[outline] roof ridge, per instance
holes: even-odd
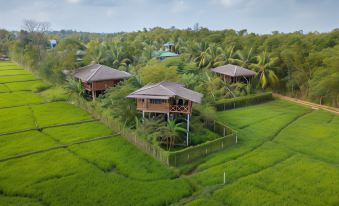
[[[133,94],[137,92],[143,91],[148,89],[153,88],[159,84],[147,84],[149,85],[145,85],[144,87],[140,88],[132,93],[130,94]],[[150,87],[144,88],[145,87],[148,86]]]
[[[99,64],[98,63],[99,67],[95,70],[97,71],[94,71],[92,75],[91,74],[87,80],[88,81],[94,76],[103,65]]]
[[[166,89],[172,93],[174,94],[172,95],[176,95],[177,97],[177,94],[170,89],[163,85],[159,83],[160,86]]]

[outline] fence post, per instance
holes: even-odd
[[[207,156],[208,151],[206,147],[205,152]]]
[[[175,166],[177,166],[177,164],[176,155],[174,156],[175,158]]]
[[[226,180],[226,172],[224,170],[224,179],[223,183],[225,186]]]
[[[223,137],[225,137],[226,129],[227,128],[223,127]]]
[[[237,145],[238,139],[237,132],[235,133],[236,137],[236,143]]]
[[[222,142],[221,147],[223,150],[224,145],[222,141],[221,144]]]

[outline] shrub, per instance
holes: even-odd
[[[38,93],[46,90],[50,88],[51,86],[51,85],[41,82],[40,83],[34,84],[32,87],[32,91]]]
[[[216,107],[217,111],[222,111],[227,109],[231,109],[241,107],[258,104],[261,103],[268,101],[273,100],[272,93],[270,92],[265,92],[267,93],[262,93],[258,94],[245,96],[233,98],[231,99],[223,99],[219,101],[216,102],[214,106]]]

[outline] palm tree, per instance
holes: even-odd
[[[261,54],[256,56],[257,63],[255,64],[251,64],[251,68],[255,69],[258,73],[257,75],[259,79],[259,85],[260,83],[262,89],[264,89],[268,86],[272,86],[276,84],[279,80],[273,70],[272,70],[277,62],[278,59],[277,58],[273,58],[266,52],[268,51],[265,51]]]
[[[152,58],[153,53],[156,49],[156,47],[150,44],[146,44],[145,42],[141,57],[144,62],[146,62]]]
[[[221,66],[230,63],[232,64],[237,62],[239,60],[237,59],[236,58],[236,53],[234,51],[235,46],[233,46],[223,49],[221,49],[220,55],[217,56],[215,65],[217,66]]]
[[[110,59],[111,65],[116,68],[120,68],[121,67],[126,69],[127,67],[131,62],[131,60],[127,58],[125,58],[123,54],[123,50],[122,47],[115,44],[114,44],[110,46],[108,51],[108,55]]]
[[[176,123],[176,121],[174,120],[168,120],[167,124],[164,124],[159,127],[158,128],[157,130],[159,134],[160,138],[162,142],[166,142],[167,148],[167,150],[170,150],[175,144],[176,139],[178,138],[181,133],[185,133],[188,131],[182,127],[182,124],[184,123]]]
[[[236,64],[241,66],[247,68],[251,65],[250,64],[254,62],[256,57],[254,55],[253,48],[248,49],[250,50],[244,49],[245,50],[240,50],[236,51],[235,55],[238,57],[235,60],[235,62]]]
[[[200,53],[200,54],[195,60],[198,64],[199,68],[210,68],[216,66],[218,62],[218,58],[220,58],[220,53],[221,55],[223,51],[221,47],[220,47],[215,44],[211,44],[206,50]]]
[[[105,48],[103,46],[99,45],[100,46],[95,47],[93,51],[90,52],[89,57],[91,61],[91,63],[97,64],[104,63],[107,58],[105,54]]]
[[[67,92],[71,97],[72,94],[76,94],[80,97],[81,97],[85,94],[83,84],[79,81],[72,78],[68,78],[67,81],[67,85],[66,83],[65,88]]]

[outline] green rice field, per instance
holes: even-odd
[[[31,81],[45,84],[31,75],[19,74],[10,76],[0,73],[0,205],[27,206],[102,205],[223,205],[339,205],[339,116],[320,110],[312,110],[287,101],[277,100],[262,104],[222,112],[218,112],[218,120],[230,126],[238,131],[238,144],[232,147],[211,155],[184,168],[169,168],[136,148],[116,132],[111,130],[82,110],[66,102],[60,97],[62,93],[61,88],[52,88],[40,93],[35,92],[29,88]],[[21,67],[9,62],[0,62],[0,70],[5,71]],[[59,94],[54,98],[54,92]]]

